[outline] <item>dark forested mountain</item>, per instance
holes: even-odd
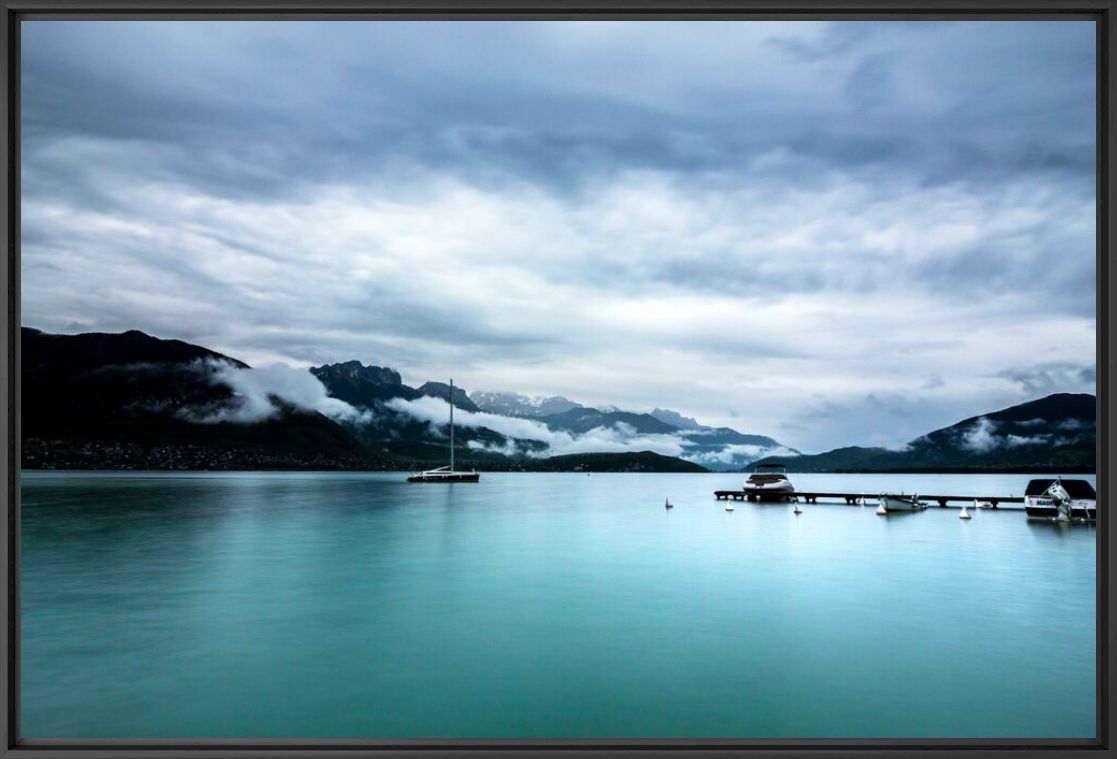
[[[692,462],[659,454],[649,451],[640,452],[572,454],[556,456],[541,460],[533,469],[547,471],[628,472],[668,472],[697,473],[709,471],[705,468]]]
[[[418,388],[420,394],[449,401],[451,389],[448,383],[429,381]],[[471,400],[463,388],[457,386],[453,387],[453,405],[457,408],[472,412],[480,411],[479,407]]]
[[[238,367],[247,368],[247,364],[208,349],[177,340],[167,340],[154,337],[134,329],[123,333],[87,333],[76,335],[48,334],[36,329],[23,327],[21,331],[22,359],[24,371],[64,375],[91,370],[106,366],[124,366],[142,363],[163,364],[184,364],[200,360],[209,360],[225,362]]]
[[[967,419],[912,440],[902,451],[878,448],[846,447],[815,455],[766,458],[763,462],[784,463],[793,471],[898,471],[905,470],[948,471],[961,469],[995,471],[1094,471],[1096,444],[1096,397],[1089,394],[1056,394],[1001,410]]]
[[[162,340],[134,331],[118,334],[50,335],[26,327],[22,331],[22,449],[25,465],[65,468],[327,468],[368,466],[366,451],[348,432],[322,415],[278,400],[277,413],[252,425],[220,420],[219,414],[205,422],[197,421],[220,409],[235,414],[241,399],[217,377],[221,368],[248,369],[246,363],[178,340]]]
[[[420,391],[403,384],[399,372],[390,368],[375,366],[366,366],[355,360],[348,362],[312,367],[309,371],[321,381],[332,397],[337,398],[355,406],[373,408],[377,403],[395,398],[413,399],[423,395]]]
[[[133,330],[122,334],[50,335],[25,327],[21,333],[22,385],[22,428],[25,435],[107,435],[132,417],[173,412],[183,406],[206,406],[233,401],[231,390],[210,381],[216,366],[223,364],[245,369],[248,365],[203,348],[178,341],[164,341]]]

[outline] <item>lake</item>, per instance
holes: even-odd
[[[189,738],[689,738],[1087,738],[1095,735],[1095,527],[1028,523],[1020,510],[982,510],[964,522],[955,508],[879,517],[873,507],[804,504],[798,517],[790,506],[741,503],[729,514],[711,492],[741,487],[740,474],[483,474],[480,484],[406,484],[399,473],[24,473],[22,492],[22,735],[29,738],[114,737]],[[798,489],[1022,495],[1028,475],[790,475]]]

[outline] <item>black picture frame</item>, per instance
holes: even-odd
[[[1116,0],[700,0],[0,0],[4,17],[0,32],[3,65],[0,128],[3,132],[3,182],[0,221],[5,247],[0,286],[4,299],[0,328],[0,408],[7,430],[0,442],[4,518],[0,526],[0,585],[5,593],[0,630],[2,695],[0,699],[0,755],[6,758],[119,757],[406,757],[410,759],[461,754],[539,755],[554,759],[569,757],[679,756],[702,758],[731,755],[787,759],[819,754],[836,759],[880,754],[953,759],[1039,751],[1045,756],[1113,755],[1114,712],[1110,700],[1117,678],[1111,655],[1117,622],[1113,592],[1111,550],[1117,540],[1109,514],[1113,485],[1106,467],[1114,449],[1114,358],[1110,340],[1115,324],[1113,298],[1117,277],[1111,264],[1115,207],[1110,190],[1116,177],[1112,153],[1117,122],[1113,96]],[[709,21],[736,19],[1091,19],[1097,25],[1097,414],[1097,486],[1100,502],[1097,538],[1097,736],[1091,740],[747,740],[696,739],[665,741],[633,740],[522,741],[218,740],[25,741],[19,738],[20,315],[20,21],[50,19],[312,19],[662,19]]]

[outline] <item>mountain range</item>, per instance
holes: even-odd
[[[22,425],[24,466],[32,468],[258,469],[410,469],[442,464],[448,459],[446,408],[451,386],[434,381],[410,388],[396,369],[349,361],[302,369],[266,367],[254,369],[238,359],[183,341],[159,339],[135,330],[117,334],[52,335],[26,327],[22,330]],[[621,471],[740,471],[757,460],[785,463],[795,471],[961,469],[1092,468],[1096,433],[1093,395],[1057,395],[971,419],[917,438],[902,450],[852,447],[806,456],[766,436],[704,425],[671,409],[656,408],[649,413],[589,407],[560,396],[534,398],[513,392],[473,392],[454,386],[455,448],[460,465],[489,469]]]
[[[845,447],[814,455],[767,457],[757,463],[781,463],[800,472],[871,471],[934,471],[938,472],[986,470],[991,471],[1095,471],[1097,409],[1095,395],[1060,393],[997,411],[969,418],[919,437],[898,450],[875,447]]]
[[[582,405],[561,396],[541,397],[533,398],[519,393],[509,392],[499,392],[477,391],[470,396],[472,401],[483,411],[488,413],[513,417],[530,418],[540,418],[555,414],[559,414],[583,407]]]

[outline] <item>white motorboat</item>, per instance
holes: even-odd
[[[1035,479],[1030,481],[1026,489],[1024,499],[1025,510],[1028,520],[1056,522],[1092,522],[1097,520],[1096,490],[1087,480],[1055,478],[1057,479]]]
[[[786,475],[786,466],[782,464],[758,464],[745,482],[743,490],[749,500],[787,502],[794,498],[794,487]]]
[[[880,508],[887,512],[912,512],[924,510],[928,507],[919,500],[917,495],[908,495],[902,494],[880,494],[879,497]]]
[[[453,381],[451,378],[448,402],[450,407],[449,425],[450,433],[450,465],[416,473],[407,477],[407,483],[430,483],[479,482],[480,473],[474,471],[465,472],[455,470],[454,424],[453,417],[454,406],[453,399]]]

